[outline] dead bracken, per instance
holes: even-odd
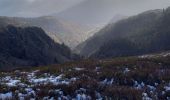
[[[1,75],[0,82],[0,99],[5,100],[7,99],[12,100],[36,99],[47,100],[51,99],[52,100],[64,100],[62,99],[68,100],[72,99],[79,100],[90,100],[97,99],[101,100],[108,99],[113,99],[138,100],[146,100],[165,99],[169,99],[170,93],[170,63],[169,56],[160,56],[158,57],[151,57],[147,58],[147,57],[143,58],[139,57],[130,57],[118,58],[107,60],[97,61],[90,60],[86,60],[78,62],[73,62],[57,65],[30,68],[24,69],[20,68],[13,71],[5,71],[1,72],[0,77]]]

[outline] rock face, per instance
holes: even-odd
[[[31,66],[44,65],[56,63],[60,63],[71,60],[71,54],[70,49],[63,44],[58,44],[56,43],[48,36],[46,34],[41,28],[35,27],[17,27],[10,25],[5,27],[0,27],[0,67],[11,66]]]
[[[165,9],[167,10],[155,10],[147,11],[138,15],[130,17],[126,19],[120,21],[114,24],[110,24],[97,33],[92,37],[85,42],[81,48],[80,53],[81,55],[99,58],[104,58],[121,56],[125,56],[138,55],[150,53],[159,52],[170,50],[170,42],[169,40],[170,36],[170,32],[169,28],[170,24],[170,8]]]

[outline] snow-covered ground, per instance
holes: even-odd
[[[14,100],[12,99],[21,100],[112,100],[116,99],[135,100],[170,100],[170,69],[168,65],[163,65],[163,61],[160,66],[160,62],[156,62],[143,61],[143,58],[142,61],[122,65],[122,61],[119,65],[116,61],[112,64],[107,62],[106,66],[102,66],[98,64],[96,65],[91,65],[83,67],[82,66],[76,67],[60,68],[56,67],[51,69],[45,67],[44,69],[38,68],[35,70],[29,69],[28,71],[24,70],[18,70],[10,72],[0,72],[0,100]]]
[[[75,77],[68,79],[69,78],[64,78],[64,75],[62,74],[57,76],[49,74],[50,73],[45,73],[41,76],[43,77],[37,76],[36,77],[36,73],[40,72],[38,71],[35,71],[31,72],[20,72],[18,73],[22,76],[5,76],[0,78],[0,85],[2,85],[10,88],[19,87],[18,91],[17,89],[13,92],[14,91],[9,91],[5,93],[0,93],[0,100],[3,99],[1,100],[11,99],[15,97],[16,98],[21,99],[19,100],[24,100],[24,98],[29,97],[33,97],[32,100],[34,100],[36,97],[36,92],[37,91],[40,91],[40,89],[35,89],[37,90],[32,89],[36,86],[45,85],[51,84],[55,86],[60,85],[68,85],[72,82],[76,81],[77,79]],[[55,92],[60,93],[62,96],[62,91],[60,90],[55,90]],[[25,92],[24,93],[20,92],[21,90]],[[47,97],[43,97],[46,98],[47,100]],[[26,77],[23,77],[24,76]],[[83,97],[84,99],[84,96]]]
[[[170,51],[168,52],[166,52],[154,54],[150,54],[138,56],[140,58],[151,58],[162,57],[166,57],[170,56]]]

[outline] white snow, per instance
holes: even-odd
[[[0,93],[0,100],[5,100],[12,99],[12,92],[10,92],[3,94],[4,93]]]
[[[95,70],[95,71],[99,71],[100,69],[100,67],[96,67]]]
[[[16,86],[19,82],[20,84],[20,80],[18,80],[14,78],[11,77],[11,76],[7,76],[1,79],[3,80],[0,81],[5,81],[5,83],[6,85],[11,87],[12,86]]]
[[[169,84],[164,87],[164,88],[166,92],[169,91],[170,91],[170,82]]]
[[[100,82],[102,85],[112,85],[114,81],[114,78],[113,78],[110,80],[106,78],[104,78],[106,79]]]
[[[147,93],[142,93],[142,97],[143,95],[142,100],[153,100],[149,97],[148,97]]]
[[[35,98],[36,94],[35,91],[31,88],[26,88],[25,91],[26,91],[28,95],[33,95]]]
[[[89,100],[90,97],[85,94],[77,94],[76,99],[77,100]]]
[[[10,99],[14,96],[18,97],[19,100],[25,100],[25,98],[32,97],[28,99],[31,100],[35,100],[36,96],[38,96],[39,95],[35,93],[41,92],[39,91],[44,90],[39,87],[35,89],[35,87],[42,85],[42,86],[47,84],[49,83],[55,85],[53,86],[62,85],[68,85],[80,79],[80,78],[77,77],[65,78],[65,74],[55,75],[56,74],[44,73],[36,73],[40,71],[36,70],[38,71],[26,72],[21,72],[26,80],[26,82],[21,80],[24,78],[22,77],[13,75],[9,76],[4,76],[0,78],[0,84],[7,86],[6,85],[10,88],[11,88],[14,86],[20,87],[22,90],[19,89],[12,93],[11,91],[8,91],[8,93],[0,93],[0,100],[3,100]],[[49,93],[53,93],[57,95],[57,98],[59,100],[63,100],[61,99],[68,100],[72,98],[72,100],[92,100],[91,96],[89,94],[89,89],[84,87],[81,87],[73,92],[74,96],[70,95],[65,95],[65,91],[60,88],[52,89],[47,90],[47,94]],[[133,80],[134,84],[132,87],[132,88],[141,90],[145,89],[148,91],[145,91],[142,95],[141,93],[142,99],[143,100],[152,100],[150,96],[151,96],[151,93],[153,93],[157,92],[157,86],[159,86],[159,84],[155,82],[153,86],[151,85],[149,85],[141,81],[140,82]],[[98,82],[100,85],[101,86],[105,86],[114,85],[114,83],[116,83],[115,78],[111,78],[105,77],[104,79]],[[103,100],[106,96],[106,98],[110,98],[112,97],[108,97],[101,93],[96,90],[95,92],[95,96],[96,100]],[[164,89],[166,90],[162,90],[160,94],[164,95],[168,91],[170,91],[170,84],[168,84],[164,86]],[[42,100],[52,100],[56,99],[56,97],[53,97],[46,95],[45,96]],[[122,75],[124,71],[124,73],[128,73],[130,71],[128,67],[127,69],[126,66],[122,71]],[[76,71],[84,70],[84,68],[75,68]],[[96,69],[94,67],[93,71],[96,71],[100,69],[97,66]],[[20,72],[16,71],[14,72],[18,73]],[[27,83],[28,81],[28,85]]]
[[[15,86],[21,81],[19,80],[11,80],[13,79],[9,80],[8,84],[7,82],[6,84],[9,86]]]
[[[170,86],[165,86],[164,89],[165,87],[165,91],[170,91]]]
[[[107,84],[107,81],[109,81],[105,78],[106,79],[101,82],[103,84]]]
[[[35,92],[32,87],[36,87],[34,86],[39,85],[43,84],[42,85],[46,84],[51,83],[54,85],[58,85],[63,84],[69,85],[71,81],[72,82],[77,80],[79,79],[75,77],[69,78],[71,79],[65,78],[64,79],[64,74],[62,74],[58,75],[58,76],[47,73],[42,74],[41,76],[37,76],[37,72],[39,72],[37,69],[36,71],[30,72],[21,72],[24,77],[29,83],[30,84],[25,83],[25,81],[23,82],[21,81],[23,78],[16,76],[18,77],[14,76],[5,76],[0,78],[0,85],[5,85],[9,87],[11,87],[16,86],[21,88],[24,92],[24,93],[19,90],[17,90],[15,91],[15,95],[17,95],[19,100],[25,100],[26,97],[33,97],[29,99],[31,100],[35,100],[36,95],[36,91],[39,91],[41,90],[37,88]],[[12,92],[8,92],[10,93],[0,93],[0,100],[4,100],[12,98]],[[60,95],[62,99],[63,98],[67,98],[68,97],[64,97],[62,89],[61,91],[60,89],[57,93],[57,90],[55,91],[54,92]],[[48,100],[52,100],[55,98],[48,98]],[[86,95],[82,95],[82,98],[86,97],[84,96]],[[18,71],[14,71],[18,73],[19,73]],[[46,99],[45,97],[44,99]]]
[[[98,92],[95,93],[97,99],[100,100],[101,99],[102,100],[102,97],[100,93]]]
[[[55,85],[62,84],[67,84],[67,86],[70,82],[71,81],[77,80],[74,78],[70,80],[64,79],[62,79],[63,75],[63,74],[60,75],[56,77],[54,76],[44,77],[38,78],[34,78],[30,79],[30,82],[36,84],[46,84],[51,83]]]
[[[73,69],[77,70],[75,71],[81,71],[85,69],[83,68],[77,68],[79,67]]]
[[[170,53],[166,53],[161,55],[165,56],[164,57],[170,56]]]
[[[77,93],[76,100],[81,100],[81,96],[82,95],[78,94]]]
[[[155,91],[157,89],[153,86],[149,85],[146,86],[151,90],[149,91]]]
[[[130,70],[128,68],[124,68],[126,69],[122,72],[124,73],[128,73]]]
[[[136,80],[134,83],[134,87],[137,89],[141,89],[145,86],[144,82],[138,83]]]

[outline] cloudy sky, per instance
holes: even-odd
[[[46,15],[54,13],[62,12],[61,11],[70,7],[76,4],[81,2],[83,0],[0,0],[0,16],[13,16],[30,17],[34,17]]]
[[[70,20],[77,21],[81,23],[84,23],[89,24],[87,23],[94,24],[103,24],[106,22],[107,24],[110,20],[115,19],[116,19],[115,16],[120,15],[125,16],[129,16],[133,15],[149,10],[167,8],[169,5],[170,7],[170,0],[85,0],[79,4],[68,9],[58,14],[58,16],[61,16],[61,18],[65,18]]]
[[[110,20],[114,16],[117,14],[121,14],[127,16],[136,14],[147,10],[154,9],[161,9],[170,6],[170,0],[0,0],[0,16],[10,16],[29,17],[34,17],[53,14],[54,15],[61,14],[61,16],[70,18],[74,20],[75,19],[77,20],[90,19],[92,19],[88,21],[97,20],[95,21],[102,20]]]

